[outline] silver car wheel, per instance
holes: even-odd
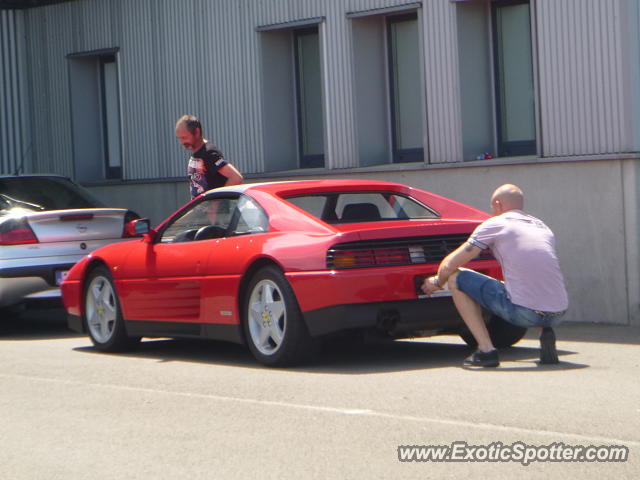
[[[117,303],[113,287],[108,279],[103,276],[95,276],[89,285],[86,295],[86,312],[87,326],[92,337],[99,343],[105,343],[109,341],[113,335],[116,324],[117,312]]]
[[[252,290],[248,304],[248,323],[251,340],[259,352],[264,355],[272,355],[278,351],[284,339],[286,328],[287,314],[282,292],[276,283],[268,279],[264,279],[257,283]]]

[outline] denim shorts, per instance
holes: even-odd
[[[457,278],[457,288],[471,297],[485,309],[512,324],[522,327],[552,327],[561,322],[564,314],[547,314],[514,304],[509,299],[503,282],[468,269],[460,269]]]

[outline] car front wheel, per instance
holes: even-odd
[[[267,366],[283,366],[295,364],[307,359],[316,349],[317,341],[311,337],[308,332],[292,289],[282,272],[277,267],[265,267],[257,272],[251,280],[248,287],[243,309],[243,317],[245,336],[249,348],[256,359]]]
[[[139,338],[132,338],[127,336],[119,302],[110,272],[106,267],[100,266],[91,271],[86,282],[84,309],[84,319],[86,327],[92,342],[97,349],[107,352],[113,352],[125,350],[134,346],[139,342]]]

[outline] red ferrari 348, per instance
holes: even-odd
[[[227,340],[246,344],[258,361],[269,366],[291,365],[307,358],[321,339],[330,339],[342,333],[373,331],[391,338],[419,337],[458,332],[470,345],[475,342],[458,315],[447,292],[426,299],[419,287],[425,276],[433,274],[442,258],[463,243],[487,214],[470,206],[415,188],[391,182],[360,180],[322,180],[253,184],[219,188],[200,195],[152,230],[147,219],[136,219],[128,224],[131,234],[143,235],[139,240],[103,246],[85,257],[71,269],[61,287],[71,329],[88,334],[97,349],[109,352],[131,348],[143,337],[192,337]],[[524,335],[525,329],[513,327],[495,317],[487,316],[488,327],[497,347],[513,345]],[[500,279],[500,264],[487,252],[470,263],[468,267]]]

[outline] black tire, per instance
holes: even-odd
[[[527,331],[527,328],[517,326],[505,321],[501,317],[483,312],[489,334],[493,344],[497,348],[506,348],[515,344],[523,338]],[[461,337],[469,346],[476,347],[477,343],[474,337],[465,325],[459,333]]]
[[[84,293],[84,311],[83,320],[85,328],[92,342],[97,349],[104,352],[117,352],[132,349],[139,343],[140,337],[128,337],[119,301],[111,274],[107,268],[102,265],[93,269],[86,278]]]
[[[261,269],[252,277],[243,299],[242,318],[246,342],[251,352],[260,363],[272,367],[290,366],[309,360],[318,350],[319,342],[309,335],[293,291],[281,270],[274,266],[269,266]]]

